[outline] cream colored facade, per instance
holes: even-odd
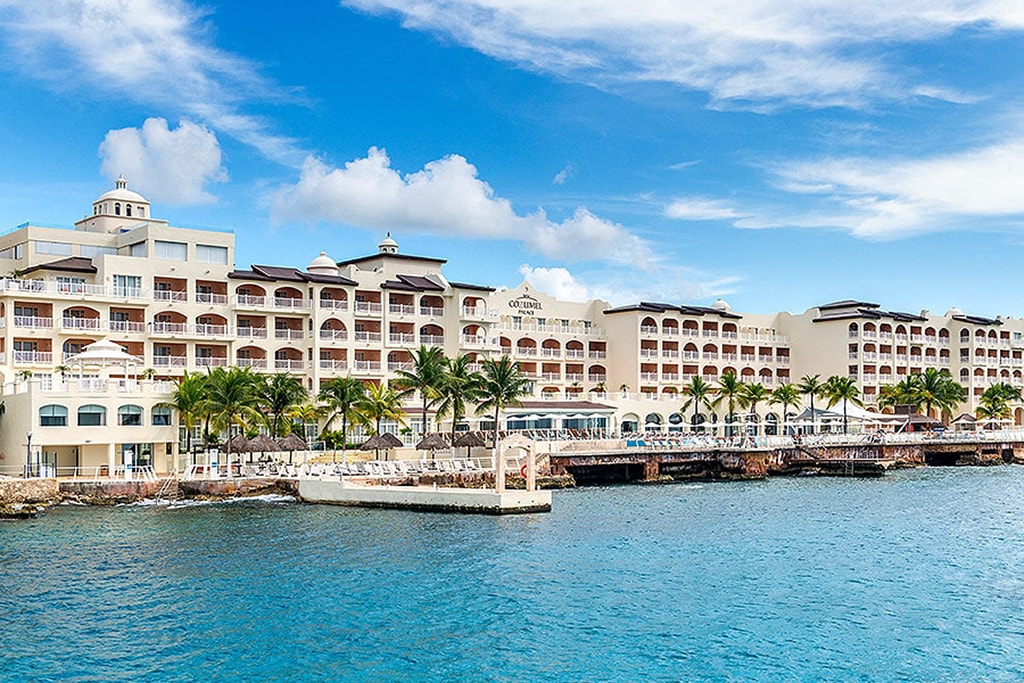
[[[647,303],[615,308],[600,299],[582,303],[556,300],[523,283],[511,290],[449,281],[442,273],[444,259],[404,255],[389,235],[372,255],[337,262],[321,252],[305,269],[272,265],[235,269],[233,233],[183,228],[152,217],[150,204],[120,179],[72,229],[25,224],[0,237],[0,269],[9,275],[0,281],[0,378],[5,388],[6,413],[0,430],[1,472],[27,459],[30,431],[34,452],[56,453],[61,466],[117,465],[134,459],[163,470],[173,467],[179,433],[163,407],[181,373],[237,363],[265,373],[293,372],[313,391],[326,379],[344,374],[380,383],[410,365],[411,353],[421,344],[441,347],[447,355],[470,354],[479,359],[509,355],[533,381],[535,399],[511,421],[559,428],[601,415],[600,425],[612,430],[687,429],[692,411],[681,417],[681,387],[697,375],[712,384],[728,372],[771,389],[809,374],[854,376],[869,404],[882,386],[929,367],[947,370],[969,389],[972,404],[986,387],[1001,380],[1024,388],[1024,321],[973,317],[954,309],[942,316],[884,311],[875,304],[851,301],[822,305],[797,315],[736,313],[722,300],[709,307]],[[139,360],[132,370],[69,368],[67,363],[91,343],[109,338]],[[762,404],[758,418],[770,424],[779,421],[778,410]],[[104,409],[103,425],[79,425],[85,407],[85,422],[95,422],[97,407]]]

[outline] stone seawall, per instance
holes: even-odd
[[[24,479],[0,478],[0,518],[20,518],[33,516],[46,507],[60,502],[61,495],[56,479]]]

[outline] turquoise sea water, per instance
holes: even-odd
[[[745,483],[595,488],[556,492],[551,514],[500,518],[367,510],[268,502],[216,504],[172,509],[59,507],[32,521],[0,523],[0,679],[5,681],[462,680],[472,681],[751,680],[1022,680],[1024,671],[1024,467],[900,471],[880,480],[792,479]]]

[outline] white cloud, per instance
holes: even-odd
[[[575,168],[573,164],[569,163],[561,170],[556,174],[552,180],[552,184],[563,185],[575,172]]]
[[[184,119],[180,122],[177,129],[171,131],[163,118],[148,118],[141,128],[127,128],[109,131],[100,147],[102,173],[112,180],[122,172],[135,188],[149,199],[176,205],[212,203],[217,199],[205,190],[207,183],[227,181],[227,174],[221,165],[221,150],[215,135],[205,127]]]
[[[849,228],[856,236],[881,239],[954,228],[992,219],[1019,222],[1024,215],[1024,138],[961,152],[919,159],[879,158],[847,158],[788,164],[777,170],[782,186],[809,194],[817,192],[837,208],[831,223]]]
[[[815,106],[860,106],[876,98],[904,98],[920,83],[907,84],[899,74],[898,49],[901,43],[930,41],[966,29],[974,32],[1024,29],[1024,5],[1006,0],[862,0],[853,11],[846,0],[791,0],[672,2],[645,0],[625,3],[614,0],[445,0],[429,3],[418,0],[341,0],[343,4],[369,12],[399,14],[409,28],[440,32],[483,53],[578,80],[609,85],[622,81],[649,80],[665,81],[710,93],[713,106],[758,104],[780,100]],[[943,97],[947,90],[934,84],[923,84],[929,97]]]
[[[739,211],[722,201],[703,197],[680,198],[669,204],[664,211],[665,215],[671,218],[694,221],[735,219],[743,217],[748,214]]]
[[[666,167],[670,170],[683,170],[690,167],[695,166],[701,162],[698,160],[692,160],[690,161],[680,162]]]
[[[324,221],[377,229],[403,230],[440,235],[488,239],[508,239],[521,241],[529,249],[552,259],[575,260],[603,260],[647,268],[652,256],[650,248],[639,238],[620,225],[594,215],[583,207],[578,207],[572,216],[560,222],[550,220],[542,208],[525,215],[517,213],[507,199],[497,196],[489,184],[479,178],[475,167],[458,154],[427,163],[422,170],[404,175],[393,169],[385,150],[371,148],[366,157],[349,161],[341,168],[333,168],[310,156],[304,164],[298,182],[280,189],[271,199],[272,213],[276,219]]]
[[[564,300],[583,302],[595,299],[606,301],[614,305],[625,305],[645,301],[652,301],[679,304],[711,299],[732,294],[740,280],[738,276],[722,276],[714,277],[677,267],[672,268],[656,265],[641,278],[636,277],[636,273],[626,270],[603,270],[583,276],[575,275],[563,267],[543,268],[523,264],[519,269],[520,274],[538,290]]]
[[[0,33],[9,47],[3,52],[9,64],[19,65],[28,75],[48,82],[57,90],[84,89],[90,96],[96,92],[113,93],[139,105],[172,107],[260,150],[269,159],[297,166],[307,153],[297,150],[293,141],[270,131],[265,122],[242,111],[247,102],[284,98],[282,91],[262,77],[253,63],[215,47],[203,13],[181,0],[0,0]]]

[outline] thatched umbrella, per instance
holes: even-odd
[[[260,434],[250,440],[249,445],[250,452],[259,452],[262,454],[268,452],[276,452],[280,450],[280,448],[275,440],[267,436]]]
[[[435,449],[448,449],[448,444],[440,434],[434,433],[428,434],[416,444],[415,449],[418,450],[429,450],[431,453],[431,459],[435,459]]]
[[[475,432],[466,432],[456,439],[452,447],[467,447],[466,457],[470,458],[470,449],[474,447],[481,447],[487,444],[479,433]]]
[[[225,447],[228,453],[239,453],[239,464],[243,463],[245,457],[240,455],[247,452],[251,453],[251,441],[240,433],[232,437],[225,443]],[[230,472],[230,461],[228,464]]]
[[[403,445],[401,440],[393,434],[389,433],[380,434],[372,436],[360,446],[360,450],[373,450],[377,452],[375,456],[379,455],[379,449],[387,450],[398,447]]]
[[[280,449],[289,451],[289,462],[291,465],[294,450],[305,450],[307,446],[306,442],[300,437],[293,433],[291,433],[286,436],[277,440],[277,444]]]

